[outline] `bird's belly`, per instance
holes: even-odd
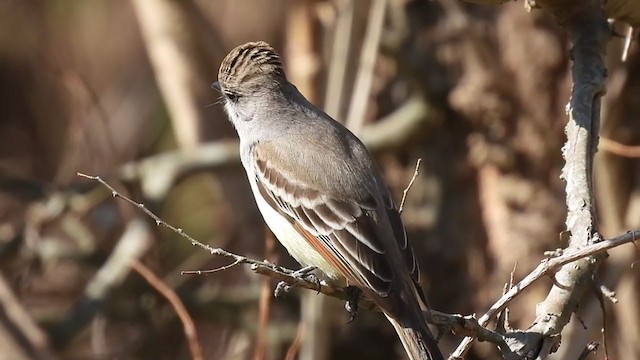
[[[251,187],[259,209],[267,225],[279,241],[287,250],[291,256],[303,266],[314,266],[320,270],[331,279],[336,280],[341,277],[337,270],[329,263],[298,233],[290,222],[267,203],[262,197],[257,187],[256,180],[249,177]]]

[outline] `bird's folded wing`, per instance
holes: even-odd
[[[374,200],[358,202],[352,199],[337,199],[295,179],[276,168],[268,161],[256,154],[253,158],[258,188],[268,204],[288,219],[305,240],[345,277],[351,285],[371,288],[379,297],[387,297],[391,289],[394,273],[385,253],[385,249],[380,238],[381,234],[376,227],[379,226],[373,216],[376,204]],[[405,257],[405,262],[413,278],[417,282],[418,270],[411,246],[407,243],[403,225],[397,212],[391,207],[388,211],[396,239]]]

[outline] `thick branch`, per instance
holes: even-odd
[[[562,21],[568,30],[573,42],[573,65],[572,69],[573,83],[572,95],[569,106],[569,121],[566,127],[567,141],[563,149],[563,154],[566,161],[562,175],[566,182],[566,198],[568,213],[566,221],[567,229],[571,235],[568,249],[575,251],[598,240],[593,192],[592,176],[593,160],[597,145],[600,111],[600,98],[604,94],[606,73],[603,61],[608,34],[606,19],[599,1],[588,1],[588,8]],[[567,324],[583,293],[588,287],[597,263],[596,258],[585,258],[562,268],[556,275],[554,284],[547,297],[536,309],[536,319],[530,331],[539,333],[545,337],[559,334],[562,329]]]

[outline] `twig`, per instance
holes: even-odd
[[[164,199],[169,191],[176,182],[185,175],[200,171],[219,171],[240,166],[240,158],[238,142],[229,140],[222,140],[205,144],[189,151],[180,150],[163,153],[151,156],[136,162],[131,162],[122,166],[118,174],[119,178],[124,181],[138,181],[145,197],[154,200]]]
[[[540,350],[535,360],[543,360],[547,359],[549,355],[555,351],[558,345],[558,335],[553,336],[545,338],[542,343],[541,349]]]
[[[627,25],[627,31],[625,35],[625,39],[622,52],[621,59],[622,62],[626,62],[628,55],[629,50],[633,39],[634,28],[630,25]]]
[[[606,309],[604,297],[606,297],[600,287],[597,287],[595,283],[594,285],[596,292],[596,297],[597,297],[602,315],[602,326],[601,331],[603,343],[603,347],[606,360],[608,360],[608,354],[607,333],[608,333],[607,329],[607,325],[609,321]]]
[[[402,198],[398,211],[400,213],[402,213],[407,195],[415,180],[419,174],[419,169],[422,159],[418,158],[416,162],[415,169],[412,177],[406,188],[404,189]]]
[[[346,100],[344,95],[345,89],[345,81],[350,60],[349,56],[352,40],[352,31],[356,4],[352,1],[340,1],[336,3],[337,9],[337,15],[333,29],[331,57],[328,65],[327,84],[324,101],[325,106],[324,111],[335,119],[340,120],[343,118],[343,102]]]
[[[599,288],[599,292],[607,299],[614,304],[618,304],[618,300],[614,291],[609,289],[606,285],[600,283]]]
[[[598,148],[619,156],[630,158],[640,158],[640,146],[626,145],[611,139],[600,136]]]
[[[25,304],[19,300],[14,291],[6,280],[2,273],[0,273],[0,308],[2,309],[3,315],[0,321],[0,330],[3,334],[4,339],[3,343],[2,354],[4,358],[24,359],[28,358],[41,360],[52,360],[57,358],[51,350],[46,335],[25,308]],[[18,338],[21,341],[10,341]]]
[[[320,69],[320,54],[316,51],[317,47],[317,38],[316,33],[317,23],[317,19],[314,13],[315,3],[306,1],[291,2],[287,8],[285,19],[286,38],[285,56],[288,60],[287,73],[287,77],[290,82],[295,84],[298,89],[310,102],[315,103],[319,101],[317,94],[318,88],[316,79]]]
[[[296,360],[296,355],[300,352],[301,345],[305,335],[305,330],[304,323],[300,322],[294,339],[291,345],[288,349],[286,353],[285,360]]]
[[[598,254],[615,247],[638,240],[636,236],[636,231],[630,231],[625,234],[619,236],[615,238],[598,242],[570,252],[566,252],[559,256],[552,258],[543,260],[536,268],[498,300],[477,322],[482,326],[486,326],[492,317],[497,313],[503,310],[507,305],[510,302],[535,281],[544,276],[552,273],[562,266],[582,258],[592,255]],[[451,356],[462,358],[470,346],[473,340],[472,338],[466,337],[460,344]]]
[[[163,296],[165,297],[174,309],[181,321],[183,325],[185,335],[193,360],[204,360],[202,350],[198,340],[197,331],[194,323],[188,312],[180,299],[174,291],[169,287],[147,267],[137,260],[135,260],[130,263],[131,268],[133,269],[141,276],[155,289]]]
[[[200,141],[200,137],[203,132],[202,126],[205,116],[203,108],[199,102],[206,98],[205,88],[202,84],[202,75],[207,73],[203,64],[212,59],[202,59],[204,51],[198,43],[198,34],[194,29],[196,23],[186,10],[188,6],[181,4],[189,2],[178,2],[166,0],[156,1],[136,0],[132,2],[147,52],[154,71],[155,77],[171,118],[175,135],[180,148],[193,150]],[[218,42],[215,38],[207,41]]]
[[[599,346],[599,344],[595,342],[590,342],[585,348],[577,359],[578,360],[586,360],[587,357],[591,354],[596,352]]]
[[[272,297],[272,288],[270,279],[265,276],[262,280],[259,299],[258,316],[258,327],[256,333],[254,357],[254,360],[266,359],[267,341],[267,333],[270,315]],[[269,230],[265,228],[265,257],[270,261],[275,261],[275,240],[273,235]]]
[[[142,203],[138,203],[127,197],[121,194],[99,176],[93,176],[81,173],[76,174],[81,177],[99,182],[103,186],[110,190],[113,197],[118,197],[135,206],[155,221],[156,226],[161,226],[169,229],[184,238],[190,241],[192,245],[197,246],[211,253],[209,254],[227,257],[234,259],[234,263],[227,265],[226,269],[241,264],[255,264],[270,267],[274,267],[275,265],[262,261],[252,259],[226,251],[220,248],[214,248],[208,245],[202,243],[185,233],[183,229],[174,227],[173,225],[167,223],[152,212]]]
[[[231,264],[219,267],[214,269],[204,270],[189,270],[181,271],[180,275],[202,275],[214,273],[230,269],[231,268],[242,263],[242,259],[235,259]]]
[[[377,153],[399,149],[406,149],[407,143],[409,141],[417,135],[423,134],[428,127],[437,124],[438,117],[434,116],[429,105],[422,96],[416,94],[409,98],[392,112],[363,127],[358,135],[362,141],[372,153]]]
[[[347,117],[346,126],[354,132],[359,133],[364,123],[366,111],[370,96],[374,69],[376,59],[381,38],[387,6],[387,0],[373,0],[371,5],[367,29],[360,56],[360,64],[351,99],[351,106]]]

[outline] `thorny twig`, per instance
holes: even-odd
[[[135,206],[155,221],[156,225],[167,228],[184,238],[190,241],[192,245],[197,246],[209,252],[210,254],[228,257],[234,259],[234,263],[221,267],[225,270],[240,264],[252,264],[275,267],[275,265],[267,262],[252,259],[226,251],[220,248],[214,248],[197,240],[185,233],[183,229],[174,227],[173,225],[169,224],[160,218],[146,207],[143,203],[138,203],[127,197],[121,194],[99,176],[93,176],[78,172],[77,175],[84,178],[96,181],[111,191],[111,195],[114,197],[118,197]],[[201,273],[216,272],[215,268],[206,272],[202,271]]]

